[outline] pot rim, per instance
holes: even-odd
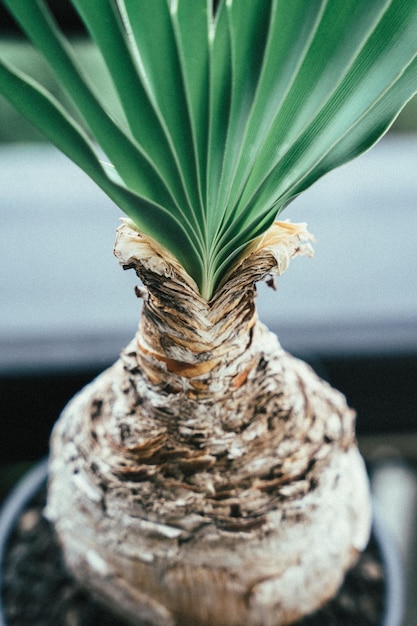
[[[47,478],[48,468],[48,459],[44,458],[36,463],[18,482],[6,498],[1,507],[0,512],[0,626],[7,626],[3,608],[3,577],[2,575],[4,562],[8,541],[13,531],[16,522],[25,507],[45,482]]]

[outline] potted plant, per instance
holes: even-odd
[[[134,268],[145,287],[137,290],[144,303],[138,333],[118,361],[72,400],[56,424],[51,442],[47,515],[53,522],[70,570],[79,581],[132,623],[249,626],[294,623],[336,594],[345,574],[369,541],[371,513],[367,475],[355,441],[354,414],[341,394],[319,379],[308,366],[286,353],[256,317],[255,283],[283,273],[294,256],[311,253],[311,237],[305,225],[274,221],[278,213],[321,175],[370,148],[386,131],[402,107],[417,90],[417,0],[337,0],[323,1],[227,0],[214,4],[208,0],[72,0],[101,54],[118,103],[104,102],[77,62],[76,55],[41,0],[3,0],[6,6],[45,58],[69,97],[70,105],[59,103],[36,82],[4,63],[0,64],[0,92],[104,190],[127,215],[117,232],[115,253],[124,269]]]

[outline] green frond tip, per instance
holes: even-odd
[[[2,0],[34,46],[39,49],[71,103],[69,111],[29,77],[25,77],[5,63],[0,63],[0,93],[89,175],[142,230],[168,248],[196,281],[204,298],[210,299],[227,271],[252,241],[268,229],[284,206],[324,174],[367,150],[384,134],[407,101],[417,92],[417,0],[221,0],[215,11],[210,0],[72,0],[106,69],[106,75],[119,101],[116,116],[110,113],[105,99],[79,65],[76,52],[59,29],[44,0]],[[103,167],[100,158],[103,152],[110,165]]]

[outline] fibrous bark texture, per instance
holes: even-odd
[[[342,395],[316,376],[308,366],[284,352],[275,336],[256,319],[254,282],[284,271],[291,257],[309,252],[308,235],[303,225],[276,224],[233,271],[210,303],[199,296],[191,279],[168,253],[125,223],[119,229],[115,252],[124,267],[133,267],[145,285],[143,310],[138,334],[113,367],[102,374],[71,401],[58,422],[51,443],[50,481],[47,514],[54,523],[69,566],[79,579],[134,624],[158,626],[274,626],[290,624],[320,606],[336,592],[347,569],[368,542],[370,522],[369,499],[365,468],[355,443],[354,414]]]

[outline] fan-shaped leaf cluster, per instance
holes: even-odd
[[[80,65],[71,43],[63,36],[43,0],[2,0],[33,44],[41,51],[73,105],[66,108],[35,81],[1,61],[0,66],[0,91],[38,128],[89,175],[142,230],[170,249],[196,281],[204,297],[210,298],[226,272],[251,241],[266,231],[282,208],[325,173],[369,148],[386,131],[404,104],[417,90],[417,0],[220,0],[215,11],[211,0],[72,0],[104,62],[120,104],[114,112]]]

